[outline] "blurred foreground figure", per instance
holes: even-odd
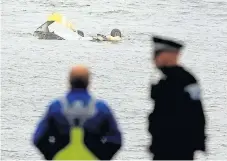
[[[110,160],[120,148],[122,140],[121,133],[118,128],[118,126],[113,114],[107,104],[101,100],[97,100],[89,94],[87,88],[89,84],[89,80],[90,74],[87,68],[83,66],[76,66],[71,69],[69,82],[71,86],[70,91],[63,97],[52,102],[49,106],[46,113],[36,129],[33,139],[34,144],[44,156],[48,160]]]
[[[191,74],[178,64],[178,59],[182,45],[176,42],[157,37],[153,37],[154,49],[154,61],[157,67],[165,76],[155,85],[151,85],[151,98],[155,104],[153,112],[149,116],[149,132],[152,136],[152,144],[150,147],[150,151],[154,156],[153,160],[193,160],[195,150],[205,151],[205,141],[206,137],[205,132],[205,118],[203,108],[201,102],[200,87],[195,78]]]

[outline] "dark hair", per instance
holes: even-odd
[[[77,77],[79,78],[74,78],[70,79],[70,84],[72,89],[78,89],[78,88],[82,89],[86,89],[87,88],[89,83],[88,80],[88,79],[81,77]]]

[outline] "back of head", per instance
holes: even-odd
[[[68,77],[70,77],[69,81],[72,89],[87,89],[87,88],[89,84],[90,74],[89,69],[85,66],[81,65],[77,65],[73,67],[72,68],[70,72],[70,76]]]

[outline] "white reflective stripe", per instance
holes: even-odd
[[[92,96],[88,106],[89,113],[92,115],[94,115],[96,111],[96,99],[93,97]]]
[[[196,83],[192,84],[191,84],[187,86],[184,88],[185,92],[189,93],[191,99],[194,100],[200,100],[201,98],[201,91],[200,86]]]
[[[78,119],[79,121],[79,126],[82,126],[85,121],[95,114],[96,110],[95,111],[96,98],[95,100],[92,96],[91,99],[86,107],[84,107],[84,105],[83,101],[77,100],[79,101],[74,101],[70,106],[66,97],[63,98],[62,98],[60,102],[61,102],[62,106],[62,113],[63,113],[65,117],[68,121],[71,126],[75,125],[74,124],[75,119]]]
[[[63,109],[68,107],[68,101],[66,97],[64,97],[60,99],[61,104]]]
[[[60,100],[62,107],[62,109],[61,107],[62,112],[70,125],[72,126],[73,124],[73,120],[69,118],[67,114],[66,113],[68,106],[68,102],[67,97],[62,97]]]

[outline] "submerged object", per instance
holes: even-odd
[[[113,29],[110,34],[111,35],[104,36],[106,35],[98,34],[97,35],[96,37],[93,37],[93,41],[120,41],[121,39],[121,31],[118,29]]]
[[[78,30],[76,30],[73,24],[64,16],[58,13],[52,13],[52,14],[48,16],[47,21],[39,27],[37,28],[33,35],[37,37],[38,37],[38,39],[57,40],[69,40],[74,39],[72,40],[77,40],[81,37],[84,37],[84,33],[82,31]]]
[[[70,21],[64,16],[59,13],[53,13],[47,17],[47,21],[35,30],[33,36],[38,37],[38,39],[55,40],[81,40],[100,41],[120,41],[122,36],[121,31],[118,29],[113,29],[110,34],[110,35],[105,36],[105,35],[98,34],[95,36],[88,36],[86,37],[83,31],[79,30],[77,30],[71,21]]]

